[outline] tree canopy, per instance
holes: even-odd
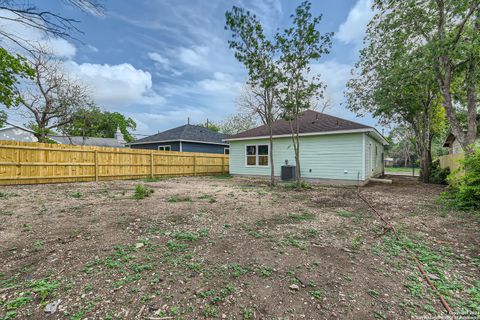
[[[136,123],[132,118],[124,116],[124,115],[118,112],[103,111],[98,106],[93,106],[90,108],[77,110],[73,115],[73,121],[64,127],[64,132],[69,135],[74,136],[102,137],[107,138],[113,138],[119,128],[126,142],[131,142],[135,140],[130,131],[136,130]]]

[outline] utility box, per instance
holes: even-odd
[[[281,168],[281,180],[284,181],[288,181],[295,180],[296,178],[296,166],[290,165],[283,165]]]

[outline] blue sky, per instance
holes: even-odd
[[[90,85],[92,93],[98,104],[109,110],[119,111],[134,118],[138,125],[138,133],[149,134],[186,123],[189,116],[193,124],[209,120],[218,122],[237,112],[235,101],[246,79],[246,71],[235,58],[227,43],[231,33],[224,29],[224,13],[234,5],[244,7],[257,14],[264,24],[267,31],[272,33],[278,27],[285,27],[289,22],[289,16],[301,1],[283,0],[240,0],[236,1],[216,0],[152,0],[122,1],[104,0],[106,11],[103,16],[88,15],[65,5],[60,1],[48,2],[52,10],[81,21],[78,26],[84,33],[75,35],[80,41],[66,41],[58,39],[52,42],[62,56],[66,57],[68,70]],[[320,28],[321,32],[336,32],[332,53],[314,64],[312,69],[319,73],[328,87],[327,92],[333,102],[333,106],[327,113],[373,125],[375,121],[369,117],[358,119],[345,109],[343,98],[344,86],[349,77],[350,70],[358,56],[366,24],[372,15],[370,8],[370,0],[341,0],[337,1],[313,1],[312,11],[315,15],[324,14]],[[45,1],[38,1],[39,7],[45,8]]]

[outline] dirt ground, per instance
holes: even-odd
[[[456,313],[476,317],[480,311],[480,221],[478,214],[449,211],[437,200],[444,187],[422,184],[410,177],[395,177],[393,185],[369,184],[360,191],[399,231],[401,239],[397,240],[383,228],[381,223],[356,196],[355,188],[313,186],[308,190],[297,191],[284,184],[271,190],[263,180],[221,177],[186,177],[152,181],[121,181],[0,187],[0,319],[200,319],[207,318],[230,319],[403,319],[447,315],[437,297],[424,281],[404,247],[416,254],[435,284]],[[135,199],[135,187],[140,184],[148,197]]]

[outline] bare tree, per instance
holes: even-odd
[[[33,119],[33,126],[40,143],[47,141],[47,134],[54,129],[62,131],[62,127],[72,122],[75,112],[90,105],[90,100],[88,88],[77,80],[70,77],[63,68],[63,62],[44,50],[35,50],[28,59],[32,68],[36,71],[33,79],[23,82],[16,87],[17,92],[20,97],[20,107],[24,113],[28,118]]]
[[[35,6],[31,5],[28,1],[20,0],[0,0],[0,21],[11,21],[25,27],[35,29],[43,32],[48,35],[64,38],[73,38],[72,34],[81,32],[76,25],[79,21],[74,19],[65,17],[61,15],[47,10],[43,10]],[[104,9],[100,2],[96,0],[63,0],[63,2],[85,12],[92,14],[99,15],[103,14]],[[0,36],[11,41],[25,49],[30,49],[26,44],[19,34],[0,29]]]

